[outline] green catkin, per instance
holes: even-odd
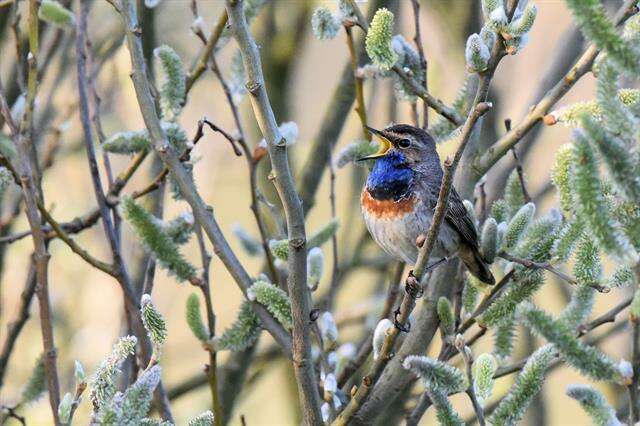
[[[536,333],[542,336],[555,346],[567,363],[585,375],[595,380],[614,381],[621,381],[621,376],[614,362],[596,348],[585,344],[576,338],[575,329],[570,328],[566,322],[553,320],[550,316],[543,311],[532,306],[527,306],[521,312],[524,323]]]
[[[149,411],[153,394],[161,379],[161,368],[158,364],[144,371],[134,384],[129,387],[124,393],[122,401],[121,416],[117,424],[126,425],[136,425],[146,416]]]
[[[313,289],[317,287],[321,280],[323,275],[324,267],[324,255],[322,249],[319,247],[314,247],[308,251],[307,256],[307,285]]]
[[[127,336],[119,339],[113,348],[111,353],[103,360],[96,370],[89,382],[90,394],[90,400],[95,408],[100,408],[109,402],[116,392],[116,376],[120,371],[119,366],[127,357],[134,354],[137,340],[134,336]]]
[[[502,222],[507,222],[511,217],[507,203],[504,199],[501,199],[494,201],[491,207],[491,215],[496,221],[499,225]]]
[[[70,392],[65,393],[60,402],[58,408],[58,413],[60,420],[62,424],[68,424],[71,414],[71,409],[73,402],[73,397]]]
[[[40,355],[37,359],[27,383],[21,393],[21,402],[27,404],[35,401],[43,395],[47,389],[44,362],[44,356]]]
[[[385,71],[391,69],[398,59],[398,55],[392,48],[391,43],[393,35],[394,17],[393,13],[385,8],[379,8],[376,12],[371,22],[365,41],[365,46],[367,54],[378,67]]]
[[[613,199],[613,218],[620,223],[622,227],[622,230],[631,241],[636,250],[640,250],[640,203],[625,201],[618,199]]]
[[[582,221],[577,218],[575,218],[565,224],[559,232],[558,237],[553,245],[552,252],[553,257],[564,263],[568,260],[581,237],[584,233],[584,226]]]
[[[107,139],[101,146],[104,151],[117,154],[131,154],[143,151],[149,151],[152,147],[152,143],[148,133],[145,129],[141,131],[129,131],[116,133]]]
[[[182,245],[188,242],[194,230],[194,219],[192,213],[183,213],[170,221],[163,224],[164,230],[174,242],[174,243]]]
[[[556,356],[553,345],[545,345],[537,350],[530,356],[522,370],[518,376],[515,383],[487,420],[491,424],[497,426],[516,425],[523,417],[527,408],[532,400],[542,387],[546,372]]]
[[[561,208],[565,217],[572,217],[573,205],[571,182],[573,151],[573,146],[570,144],[565,144],[557,151],[555,161],[551,170],[551,174],[550,178],[558,193]]]
[[[635,121],[633,116],[618,96],[618,87],[619,73],[610,61],[606,59],[599,64],[596,97],[598,103],[602,109],[604,129],[601,126],[594,129],[601,138],[608,133],[613,136],[624,140],[627,144],[632,146],[636,144],[635,133]]]
[[[467,379],[463,372],[456,368],[445,363],[429,357],[416,355],[408,355],[404,360],[402,364],[405,369],[413,371],[424,383],[427,389],[443,392],[448,395],[449,394],[464,391],[468,386]]]
[[[583,116],[588,116],[597,121],[602,121],[604,114],[603,108],[598,101],[593,100],[591,101],[578,102],[553,111],[547,115],[553,119],[549,124],[561,123],[574,127],[579,126]],[[640,103],[640,90],[636,89],[628,89],[618,89],[617,94],[617,99],[630,111],[636,111]]]
[[[455,318],[453,313],[453,309],[449,300],[445,297],[440,297],[437,303],[437,312],[440,323],[440,327],[442,332],[445,336],[452,336],[454,332],[455,324]]]
[[[483,257],[485,261],[492,264],[494,260],[497,253],[497,243],[498,245],[497,236],[497,223],[494,218],[490,217],[485,222],[482,229],[481,238],[481,252]]]
[[[193,293],[187,298],[186,305],[186,320],[189,327],[196,338],[202,342],[209,340],[209,332],[202,319],[200,308],[200,303],[197,294]]]
[[[618,288],[636,285],[636,277],[634,271],[630,267],[626,266],[621,266],[615,270],[613,274],[608,278],[607,283],[607,287],[612,288]]]
[[[473,278],[469,273],[466,276],[462,297],[462,303],[463,313],[466,315],[471,315],[474,311],[476,307],[479,295],[479,291],[477,285],[472,278]]]
[[[521,15],[513,20],[508,26],[506,31],[509,35],[514,36],[522,36],[529,32],[533,25],[536,18],[537,12],[537,8],[535,4],[529,3],[525,8]]]
[[[574,288],[570,301],[563,310],[559,318],[567,324],[570,328],[575,328],[583,324],[588,318],[591,313],[594,303],[595,289],[586,285],[580,284]]]
[[[155,349],[159,352],[166,339],[167,335],[166,323],[163,317],[153,304],[150,295],[146,294],[141,297],[141,316],[143,324]]]
[[[235,235],[244,251],[251,256],[257,256],[264,252],[263,251],[261,243],[251,235],[242,227],[238,224],[236,224],[232,227],[232,231]]]
[[[467,38],[465,54],[467,69],[470,72],[478,72],[486,71],[491,54],[488,47],[484,43],[479,34],[473,34]]]
[[[606,12],[600,0],[566,0],[567,5],[571,10],[582,31],[588,39],[592,40],[599,49],[607,52],[607,57],[626,70],[634,74],[638,74],[640,67],[637,53],[629,43],[622,38],[615,27],[614,23],[606,16]]]
[[[544,274],[539,270],[521,270],[515,274],[512,285],[507,288],[489,307],[480,318],[480,322],[488,326],[492,326],[498,324],[503,320],[514,314],[519,304],[527,300],[541,287],[544,282]]]
[[[325,7],[319,7],[314,10],[311,19],[312,29],[316,38],[320,40],[329,40],[335,38],[341,26],[340,19],[336,17]]]
[[[307,249],[311,249],[317,247],[319,247],[329,241],[338,230],[339,224],[337,220],[333,219],[313,234],[307,239]],[[275,258],[285,261],[288,259],[289,251],[289,242],[286,238],[281,240],[269,240],[269,249]]]
[[[593,120],[585,117],[582,122],[586,133],[598,149],[607,167],[608,172],[617,188],[626,196],[628,200],[635,202],[640,202],[640,178],[636,172],[636,165],[629,154],[629,149],[628,145],[618,138],[614,136],[600,125]]]
[[[517,256],[522,257],[538,262],[543,262],[550,259],[553,246],[558,236],[562,219],[558,210],[552,209],[549,213],[542,218],[535,221],[532,225],[528,227],[525,234],[514,251]]]
[[[283,290],[264,280],[258,280],[247,290],[247,296],[251,301],[255,301],[266,307],[269,312],[287,329],[291,329],[293,321],[292,316],[290,302],[288,296]]]
[[[101,146],[104,151],[116,154],[121,154],[130,155],[138,152],[149,151],[154,147],[150,136],[147,130],[146,130],[120,132],[116,133],[107,139]],[[188,138],[185,131],[179,124],[172,122],[161,122],[161,126],[165,133],[170,146],[180,155],[185,150],[191,147],[191,143]]]
[[[214,343],[217,350],[241,351],[255,344],[260,336],[261,328],[260,320],[256,315],[251,307],[251,303],[247,301],[243,301],[240,307],[238,315],[235,321],[230,327],[225,330],[221,336],[215,338]]]
[[[174,121],[180,113],[185,100],[186,88],[186,77],[181,59],[177,53],[169,46],[164,45],[154,49],[154,54],[159,61],[163,76],[162,84],[160,94],[160,106],[162,111],[162,115],[165,120]]]
[[[510,174],[507,180],[505,188],[504,199],[507,205],[509,217],[513,217],[525,203],[525,197],[517,170],[514,169]]]
[[[535,205],[532,203],[528,203],[520,208],[511,219],[509,223],[502,242],[502,249],[506,251],[514,248],[518,243],[531,223],[532,220],[535,213]]]
[[[139,205],[130,197],[123,197],[121,204],[121,210],[123,215],[130,224],[147,249],[153,253],[161,266],[175,276],[181,281],[186,281],[195,276],[196,272],[195,267],[190,264],[183,256],[180,252],[178,247],[163,227],[154,216],[145,209]]]
[[[38,18],[60,28],[71,29],[75,27],[75,15],[55,0],[43,0],[40,4],[38,11]]]
[[[487,353],[483,353],[474,361],[472,367],[473,385],[476,396],[482,401],[487,401],[492,393],[494,381],[493,377],[499,365],[493,355]]]
[[[582,407],[587,413],[595,426],[622,426],[622,423],[617,419],[615,410],[611,407],[601,393],[591,386],[587,385],[569,385],[565,393],[570,397],[578,401]]]
[[[433,403],[436,410],[436,418],[439,426],[463,426],[464,422],[454,410],[448,399],[447,394],[441,391],[437,391],[427,390],[427,394]]]
[[[362,140],[360,141],[352,142],[340,150],[335,157],[335,163],[338,168],[342,168],[348,164],[352,164],[361,165],[356,160],[375,153],[377,150],[377,144],[366,140]]]
[[[603,194],[599,178],[598,163],[594,153],[588,141],[582,132],[576,131],[574,135],[575,142],[573,153],[574,174],[571,180],[571,184],[574,189],[579,213],[602,248],[608,253],[618,255],[622,257],[626,256],[629,248],[629,242],[616,228]]]
[[[600,257],[598,249],[594,241],[590,238],[586,236],[579,241],[576,252],[575,261],[573,269],[573,273],[579,285],[586,286],[595,287],[599,286],[602,278],[602,266],[600,262]]]
[[[335,219],[331,219],[328,223],[318,230],[308,238],[307,246],[309,250],[310,249],[315,247],[319,247],[329,241],[337,231],[339,226],[339,222]]]
[[[493,354],[500,362],[504,362],[510,358],[514,348],[514,342],[516,337],[517,325],[514,314],[509,314],[495,325],[493,329]]]
[[[190,420],[188,424],[188,426],[213,426],[214,422],[214,414],[210,411],[205,411],[205,412]]]

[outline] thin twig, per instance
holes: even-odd
[[[423,72],[424,88],[428,93],[428,64],[426,60],[424,50],[421,33],[420,20],[420,5],[418,0],[411,0],[414,19],[414,30],[415,28],[414,42],[417,48],[420,61],[420,66]],[[428,114],[428,106],[427,102],[423,101],[423,110],[422,127],[425,131],[429,126]]]

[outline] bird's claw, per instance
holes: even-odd
[[[405,285],[405,290],[408,295],[414,299],[421,298],[424,292],[422,287],[413,273],[413,271],[410,271],[406,280]]]

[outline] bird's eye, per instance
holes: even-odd
[[[400,139],[398,142],[398,147],[402,148],[400,149],[405,149],[409,147],[411,145],[411,141],[408,139]]]

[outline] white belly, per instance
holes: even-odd
[[[425,209],[417,208],[410,212],[391,217],[387,216],[381,217],[367,211],[363,207],[363,214],[366,225],[373,238],[384,251],[393,257],[412,265],[416,263],[419,250],[416,244],[416,240],[420,234],[426,234],[432,221],[432,214]],[[454,230],[444,223],[440,227],[439,237],[430,257],[438,258],[451,255],[457,251],[458,237]]]

